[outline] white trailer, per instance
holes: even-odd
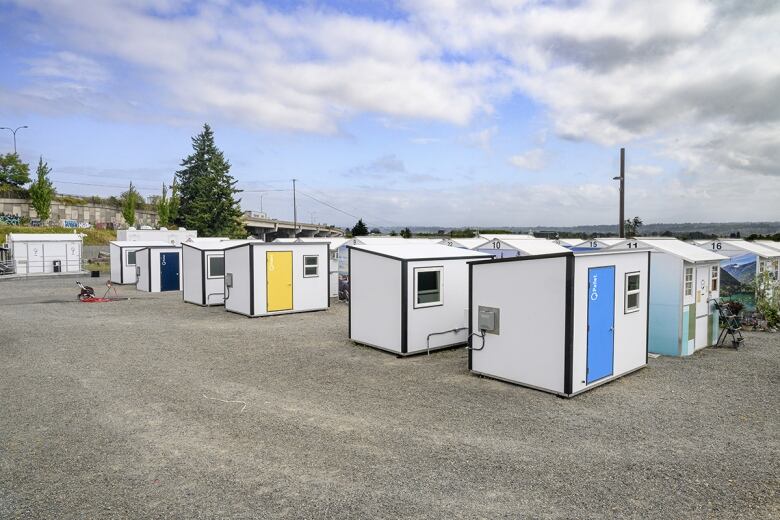
[[[58,234],[32,234],[11,233],[7,235],[9,254],[13,260],[16,274],[23,274],[73,273],[82,271],[82,253],[83,235],[66,233]]]
[[[345,264],[344,258],[347,254],[347,246],[349,239],[342,237],[300,237],[298,238],[279,238],[274,240],[275,243],[288,243],[301,242],[305,243],[322,242],[327,242],[329,246],[329,265],[330,287],[330,298],[339,298],[339,285],[340,265]]]
[[[225,271],[224,256],[224,250],[229,247],[246,243],[246,240],[232,240],[225,239],[199,239],[182,242],[182,283],[183,301],[203,306],[224,305],[224,275]]]
[[[122,230],[117,230],[117,241],[153,242],[157,242],[161,241],[167,244],[179,245],[184,241],[197,238],[197,230],[188,230],[185,228],[179,228],[174,230],[170,230],[164,227],[158,229],[154,229],[150,227],[143,227],[139,229],[132,227]]]
[[[648,286],[650,252],[605,251],[589,253],[559,253],[471,263],[470,274],[469,369],[474,373],[569,397],[610,381],[643,367],[647,364]]]
[[[112,283],[123,285],[126,284],[135,284],[137,281],[136,260],[138,251],[147,247],[166,247],[172,245],[164,241],[118,241],[109,242],[110,264],[110,279]]]
[[[349,336],[352,341],[403,356],[463,344],[467,341],[468,261],[491,258],[487,254],[436,244],[386,245],[349,246],[351,296],[349,302]]]
[[[165,245],[163,246],[148,246],[136,252],[136,275],[137,279],[136,286],[137,290],[149,292],[181,291],[181,285],[182,258],[181,246]]]
[[[646,249],[651,251],[648,349],[652,353],[674,356],[687,356],[703,348],[716,344],[719,336],[719,316],[713,301],[720,297],[720,264],[726,257],[674,238],[662,238],[653,237],[628,239],[613,246],[609,250],[635,250]]]
[[[475,250],[481,252],[493,255],[496,258],[507,258],[534,255],[562,253],[567,252],[567,249],[549,240],[532,238],[523,239],[507,238],[501,238],[498,236],[476,248]]]
[[[256,241],[249,241],[225,249],[225,310],[252,317],[322,310],[326,310],[330,304],[329,276],[327,270],[329,254],[329,244],[325,242],[267,243]]]

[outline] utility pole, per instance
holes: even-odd
[[[614,177],[613,180],[619,180],[619,195],[620,199],[619,204],[619,238],[625,238],[625,148],[620,148],[620,177]]]
[[[292,179],[293,188],[293,192],[294,214],[294,228],[293,230],[294,234],[294,238],[298,237],[297,236],[297,214],[296,191],[296,179]]]
[[[0,130],[5,129],[10,131],[13,133],[14,155],[17,155],[16,136],[17,131],[21,129],[25,129],[29,127],[25,125],[24,126],[20,126],[15,129],[14,129],[7,127],[0,127]]]

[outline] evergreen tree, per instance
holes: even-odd
[[[43,222],[48,221],[50,216],[51,203],[55,194],[55,190],[49,176],[51,170],[40,156],[37,171],[37,178],[29,187],[29,194],[33,208],[35,209],[39,219]]]
[[[174,178],[171,187],[171,192],[170,199],[168,205],[168,223],[171,224],[175,223],[177,220],[179,212],[179,189],[177,183],[176,178]]]
[[[352,229],[351,233],[353,237],[361,236],[365,236],[369,234],[369,231],[367,227],[361,219],[360,219]]]
[[[407,239],[412,237],[412,233],[410,229],[407,227],[400,232],[401,237],[405,238]]]
[[[160,227],[169,226],[170,211],[169,213],[170,205],[170,201],[167,196],[168,192],[167,188],[163,182],[161,196],[157,199],[156,203],[156,207],[158,216],[158,224]]]
[[[0,185],[9,185],[20,189],[24,184],[30,183],[31,179],[29,173],[29,165],[21,161],[20,157],[14,153],[9,153],[4,155],[0,155]]]
[[[625,234],[627,238],[633,238],[637,236],[643,223],[642,219],[638,216],[636,216],[632,219],[627,219],[625,222]]]
[[[239,204],[241,200],[234,197],[241,191],[235,188],[236,182],[229,173],[230,164],[225,158],[223,152],[216,147],[213,132],[208,124],[204,124],[203,131],[192,139],[193,153],[182,161],[180,170],[175,174],[179,184],[178,212],[176,223],[198,231],[200,236],[228,236],[232,238],[245,237],[246,232],[241,221],[242,214]]]
[[[123,194],[122,199],[122,215],[128,226],[133,226],[135,222],[135,211],[139,195],[136,189],[131,182],[128,191]]]

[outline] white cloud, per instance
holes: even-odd
[[[522,170],[528,170],[537,171],[543,169],[545,165],[545,161],[544,150],[540,148],[535,148],[513,156],[509,157],[509,163]]]
[[[467,134],[465,138],[465,142],[472,146],[478,147],[487,152],[491,150],[492,139],[497,135],[499,131],[497,125]]]

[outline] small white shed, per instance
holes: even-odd
[[[295,239],[291,238],[279,238],[273,241],[276,243],[288,243],[301,242],[305,243],[322,242],[328,243],[329,247],[329,265],[330,287],[330,298],[339,298],[339,285],[340,265],[346,264],[343,259],[347,254],[347,246],[349,239],[342,237],[300,237]]]
[[[349,336],[352,341],[403,356],[465,343],[467,339],[468,261],[491,258],[487,254],[436,244],[385,245],[349,246],[351,297],[349,303]]]
[[[470,263],[470,332],[469,369],[475,373],[569,397],[615,379],[645,366],[647,362],[648,286],[650,255],[647,251],[606,251],[587,253],[559,253]]]
[[[161,241],[168,244],[179,245],[184,241],[197,238],[197,230],[188,230],[185,228],[179,228],[174,230],[170,230],[164,227],[157,229],[153,229],[149,227],[143,227],[139,229],[132,227],[122,230],[117,230],[117,241],[154,242]]]
[[[148,292],[156,292],[177,291],[181,290],[181,283],[182,261],[181,246],[166,245],[162,246],[148,246],[136,252],[136,288],[141,291]]]
[[[465,249],[477,249],[488,242],[488,240],[481,238],[446,238],[439,241],[438,244],[447,245],[447,246]]]
[[[493,255],[496,258],[507,258],[534,255],[562,253],[567,252],[567,249],[549,240],[532,238],[523,239],[505,238],[495,238],[478,247],[474,250]]]
[[[137,280],[136,263],[137,251],[149,247],[169,246],[172,245],[164,241],[120,241],[118,240],[109,242],[110,264],[110,279],[112,283],[119,284],[135,284]]]
[[[673,238],[650,237],[627,239],[611,247],[610,250],[630,250],[649,249],[651,254],[648,348],[651,353],[675,356],[688,356],[698,350],[717,343],[719,332],[719,316],[711,300],[717,300],[720,295],[720,264],[726,257]]]
[[[224,256],[224,250],[229,247],[246,243],[246,240],[232,240],[225,239],[202,239],[190,240],[182,243],[182,283],[183,301],[203,306],[218,305],[224,305],[224,275],[225,271]]]
[[[225,310],[252,317],[322,310],[326,310],[330,304],[329,276],[327,270],[329,254],[329,244],[325,242],[268,243],[256,241],[249,241],[225,249]]]
[[[8,233],[7,238],[9,251],[14,263],[16,274],[72,273],[82,271],[82,253],[83,235],[70,233],[36,234]]]

